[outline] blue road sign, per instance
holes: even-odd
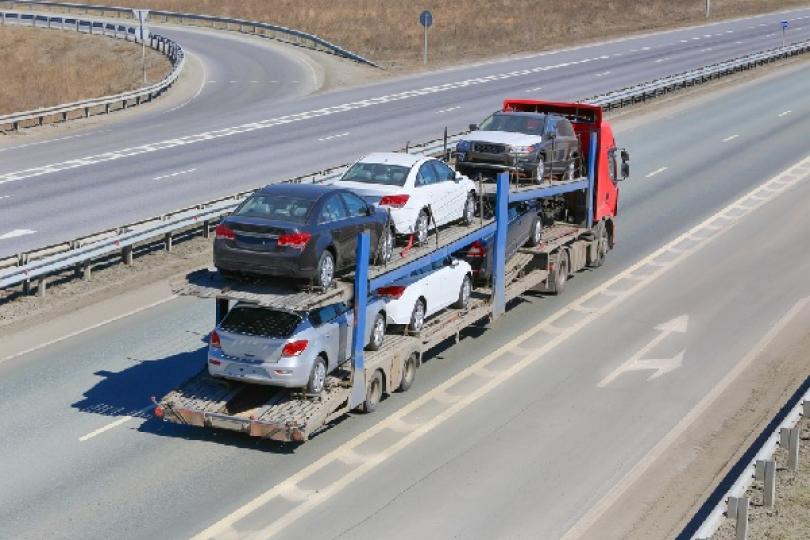
[[[426,28],[432,26],[432,14],[429,10],[424,10],[420,15],[419,20],[421,25]]]
[[[787,20],[782,20],[781,22],[781,26],[783,30],[788,28],[789,26],[789,21]]]

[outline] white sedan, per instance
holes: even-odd
[[[425,244],[431,228],[459,221],[465,224],[473,223],[475,209],[475,183],[440,160],[423,156],[391,152],[370,154],[352,165],[337,183],[340,187],[349,188],[364,197],[369,203],[389,209],[395,232],[399,235],[414,235],[417,244]]]
[[[468,309],[472,289],[471,266],[465,261],[449,257],[446,261],[438,261],[432,265],[419,270],[395,284],[377,289],[376,294],[389,300],[385,307],[387,324],[400,325],[407,325],[410,331],[419,332],[423,327],[427,318],[450,306],[461,309]]]

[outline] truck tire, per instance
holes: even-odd
[[[569,272],[569,262],[567,253],[563,250],[557,256],[552,275],[550,276],[548,290],[555,295],[560,295],[564,290],[567,283]]]
[[[383,379],[379,370],[376,370],[368,384],[365,401],[363,403],[362,408],[364,413],[371,413],[375,411],[382,397],[383,389]]]
[[[318,356],[314,362],[307,387],[307,392],[311,394],[319,394],[323,391],[325,384],[327,367],[326,362],[323,356]]]
[[[418,361],[416,353],[412,353],[405,361],[403,366],[402,377],[398,390],[401,392],[406,392],[412,385],[414,381],[418,364]]]
[[[609,248],[609,240],[606,228],[604,222],[600,222],[597,226],[595,232],[597,247],[597,252],[596,256],[589,266],[594,267],[599,267],[603,265]]]

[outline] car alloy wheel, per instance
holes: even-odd
[[[326,290],[331,286],[334,276],[335,267],[333,255],[327,250],[322,253],[318,268],[318,285]]]
[[[410,326],[411,331],[416,332],[420,332],[424,326],[425,318],[425,307],[424,303],[422,299],[418,299],[415,304],[412,314]]]
[[[457,307],[464,310],[468,309],[471,295],[471,281],[469,276],[465,276],[460,288],[458,305]]]
[[[383,345],[385,334],[385,321],[382,313],[378,313],[375,319],[370,342],[369,349],[375,351],[380,349]]]
[[[545,165],[543,156],[540,156],[536,167],[535,174],[535,180],[538,184],[542,183],[544,177],[545,171]]]
[[[428,236],[429,220],[427,213],[423,209],[420,213],[417,219],[415,230],[417,244],[424,245],[427,241]]]
[[[469,225],[473,223],[475,212],[475,199],[472,193],[469,193],[464,208],[462,221],[465,225]]]
[[[311,373],[308,388],[309,393],[315,394],[319,394],[324,390],[326,375],[326,366],[324,360],[320,357],[316,359],[316,360]]]
[[[390,262],[393,256],[394,239],[392,231],[386,227],[382,235],[381,241],[380,252],[380,262],[383,264]]]
[[[535,220],[533,225],[531,234],[530,243],[532,246],[536,246],[541,242],[542,236],[542,222],[539,218]]]

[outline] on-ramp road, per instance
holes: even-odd
[[[434,352],[419,371],[412,391],[387,398],[374,415],[353,415],[301,446],[271,444],[232,434],[161,423],[149,415],[149,396],[163,393],[205,365],[204,337],[214,322],[211,302],[177,299],[0,364],[0,538],[191,538],[211,525],[214,537],[345,538],[558,538],[575,525],[741,360],[808,291],[809,255],[801,248],[810,224],[808,166],[760,195],[761,201],[747,201],[690,237],[691,244],[677,245],[636,268],[630,267],[808,154],[805,135],[810,113],[808,70],[791,68],[743,85],[619,121],[619,139],[633,150],[633,179],[623,185],[617,245],[602,270],[577,274],[561,297],[528,296],[487,331],[469,331],[458,345]],[[565,312],[567,304],[596,289],[587,302]],[[626,364],[636,355],[648,368]],[[562,313],[552,324],[542,322],[553,313]],[[651,379],[659,366],[670,367]],[[493,362],[478,370],[484,358]]]
[[[577,99],[781,44],[779,19],[790,19],[789,43],[810,37],[810,8],[658,33],[389,80],[374,84],[294,99],[242,100],[225,92],[207,96],[201,102],[150,120],[75,139],[0,152],[0,257],[68,239],[282,179],[350,161],[369,151],[402,147],[405,142],[439,137],[444,126],[456,131],[496,109],[505,96],[540,96],[553,99]],[[200,37],[192,30],[172,29],[179,42],[224,66],[240,67],[247,62],[259,62],[254,78],[274,80],[273,62],[258,61],[265,49],[240,40],[242,50],[225,38],[208,47],[209,32]],[[244,82],[245,75],[234,73],[225,76]],[[291,65],[279,77],[295,76]],[[11,231],[33,231],[29,234],[5,236]],[[217,74],[217,85],[230,84]]]

